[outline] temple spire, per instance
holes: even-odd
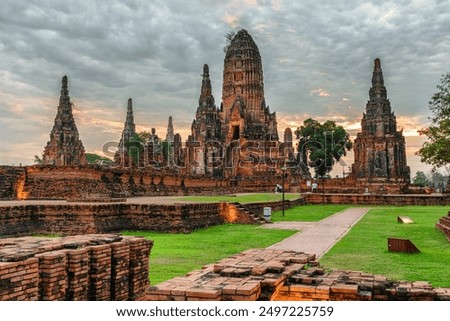
[[[62,79],[61,91],[59,92],[61,93],[60,98],[59,108],[68,109],[69,112],[71,112],[71,108],[72,106],[70,102],[69,92],[68,87],[68,78],[65,74]]]
[[[383,74],[381,66],[381,62],[379,58],[374,59],[374,67],[372,79],[372,87],[369,92],[369,97],[371,101],[373,101],[379,99],[387,99],[387,91],[384,85],[384,81]]]
[[[84,165],[86,162],[85,151],[82,143],[79,137],[78,129],[77,129],[72,111],[72,104],[70,101],[68,86],[68,79],[66,75],[62,79],[61,94],[53,127],[50,133],[50,139],[44,149],[43,158],[44,164],[60,166],[77,165]]]
[[[213,107],[214,105],[214,98],[212,95],[212,88],[211,81],[209,75],[209,66],[206,64],[204,64],[202,77],[202,81],[201,94],[199,100],[199,106],[202,107]]]
[[[172,116],[169,116],[167,131],[166,136],[166,141],[170,142],[174,142],[174,130],[173,125]]]
[[[133,111],[132,104],[132,100],[130,97],[128,100],[127,111],[127,113],[125,125],[125,129],[128,129],[129,132],[135,133],[135,128]]]

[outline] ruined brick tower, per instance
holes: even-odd
[[[174,132],[172,116],[169,116],[168,123],[167,131],[166,136],[166,141],[169,142],[174,142]]]
[[[129,97],[127,107],[127,113],[125,122],[118,148],[118,149],[115,155],[115,163],[123,165],[127,163],[128,158],[127,147],[127,143],[129,143],[136,134],[132,104],[132,99]]]
[[[243,137],[248,140],[278,140],[277,126],[275,113],[270,113],[269,107],[265,104],[262,62],[258,47],[246,30],[240,30],[233,38],[227,50],[224,62],[222,97],[222,103],[220,112],[223,123],[223,134],[227,142]]]
[[[225,163],[227,176],[251,176],[256,172],[275,172],[280,164],[280,158],[277,151],[278,145],[278,138],[276,117],[275,113],[271,113],[265,101],[262,62],[258,47],[246,30],[240,30],[233,38],[227,50],[224,61],[222,96],[222,102],[219,113],[222,124],[222,141],[225,146]]]
[[[365,180],[369,182],[383,182],[392,181],[409,182],[410,178],[410,170],[407,164],[405,148],[405,140],[402,131],[397,131],[396,117],[391,110],[390,102],[387,97],[387,91],[384,85],[384,82],[380,59],[376,58],[374,62],[374,68],[372,80],[372,86],[369,91],[369,100],[366,106],[366,111],[363,115],[361,123],[362,131],[358,133],[354,145],[354,152],[355,162],[353,165],[353,172],[356,178],[360,180]]]
[[[50,139],[45,148],[43,154],[43,163],[49,165],[63,166],[76,165],[82,165],[86,164],[85,150],[79,136],[73,115],[73,105],[70,101],[68,86],[68,79],[66,75],[62,79],[62,83],[61,94],[53,128],[50,134]]]
[[[223,171],[220,167],[223,163],[216,164],[216,161],[222,157],[221,130],[221,122],[218,109],[215,105],[215,101],[212,92],[212,87],[209,72],[209,67],[206,63],[203,68],[201,92],[199,99],[199,104],[191,128],[191,134],[188,138],[187,146],[188,150],[190,169],[190,174],[198,174],[216,177],[221,175]]]

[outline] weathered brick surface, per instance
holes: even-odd
[[[149,286],[148,276],[149,270],[149,256],[153,242],[142,238],[121,236],[112,234],[98,235],[89,235],[60,238],[47,238],[25,237],[0,240],[0,300],[138,300],[142,298]]]
[[[17,199],[17,191],[20,180],[23,179],[26,170],[24,167],[4,166],[0,166],[0,199]]]
[[[214,225],[222,224],[224,221],[219,204],[187,204],[165,205],[137,204],[114,203],[106,204],[70,204],[64,205],[46,205],[0,206],[0,233],[1,237],[56,233],[62,235],[73,235],[95,233],[104,233],[117,232],[125,230],[147,230],[177,232],[189,232],[196,229]]]
[[[280,300],[287,301],[292,300],[311,301],[348,300],[352,301],[375,300],[450,300],[450,289],[433,288],[426,282],[393,282],[382,276],[354,271],[327,271],[320,267],[314,256],[302,252],[252,249],[222,260],[216,264],[208,265],[199,270],[194,271],[183,277],[177,277],[152,287],[143,300],[174,300],[179,301],[202,300],[236,300],[243,301],[266,300]]]
[[[436,228],[443,232],[449,242],[450,242],[450,211],[449,211],[447,216],[445,216],[439,219],[439,220],[436,224]]]
[[[368,195],[360,194],[330,194],[313,193],[309,194],[306,194],[306,202],[309,204],[322,204],[323,202],[326,204],[348,204],[371,205],[450,205],[450,195],[445,194],[443,195],[411,195],[407,194],[387,195],[388,194],[382,195],[372,194]]]
[[[146,230],[176,232],[190,232],[197,229],[220,224],[225,222],[251,224],[264,222],[262,218],[243,208],[241,210],[232,204],[226,203],[194,204],[182,204],[166,205],[119,203],[98,204],[70,203],[62,205],[35,205],[13,206],[0,206],[0,237],[19,236],[34,234],[51,234],[70,235],[119,232],[125,230]],[[282,202],[272,202],[271,205],[278,206]]]

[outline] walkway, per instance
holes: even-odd
[[[316,223],[308,222],[278,222],[271,224],[264,225],[264,228],[276,228],[301,230],[302,231],[280,242],[268,247],[268,249],[281,250],[288,250],[299,251],[312,254],[316,254],[317,259],[321,257],[338,241],[349,231],[351,227],[359,221],[367,212],[370,208],[349,208],[349,209],[339,212]]]

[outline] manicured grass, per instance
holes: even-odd
[[[206,196],[193,196],[183,197],[176,200],[181,200],[199,202],[218,202],[225,201],[229,202],[250,203],[265,202],[282,201],[282,194],[278,193],[254,193],[256,194],[234,195],[228,195]],[[298,194],[285,193],[285,200],[291,200],[299,198],[300,195]]]
[[[448,207],[428,206],[413,206],[409,207],[394,207],[374,208],[368,213],[350,230],[348,234],[327,253],[320,260],[322,265],[328,268],[355,270],[384,275],[394,280],[421,281],[427,281],[436,287],[450,287],[450,245],[444,235],[435,228],[435,223],[448,212]],[[410,239],[419,249],[422,253],[414,254],[406,254],[387,251],[387,241],[389,237]],[[411,217],[415,224],[401,224],[396,222],[399,215]]]
[[[124,232],[123,235],[138,235],[143,236],[154,241],[154,246],[151,252],[150,265],[150,279],[152,286],[176,276],[184,275],[189,272],[198,269],[207,264],[214,263],[224,258],[251,248],[263,248],[280,241],[294,234],[297,231],[262,229],[257,226],[251,225],[227,224],[196,231],[190,234],[172,234],[152,232]]]
[[[319,221],[327,217],[336,213],[344,210],[350,207],[350,205],[306,205],[293,207],[285,210],[285,217],[282,216],[282,211],[276,211],[272,213],[272,218],[271,218],[273,222],[282,221],[294,221],[315,222]]]

